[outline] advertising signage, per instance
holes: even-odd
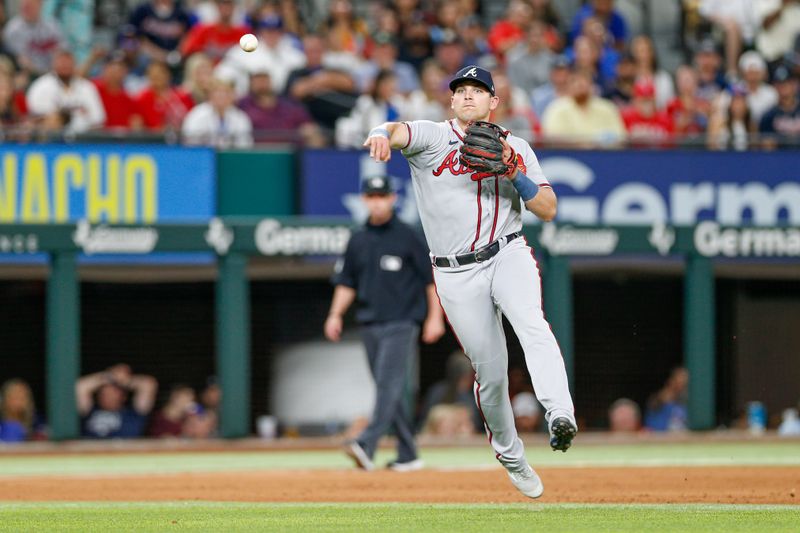
[[[79,145],[47,145],[13,146],[5,145],[0,150],[0,223],[44,224],[86,220],[92,223],[123,223],[194,222],[207,221],[215,214],[216,196],[215,155],[212,149],[155,146]]]
[[[650,224],[693,225],[703,221],[712,221],[729,226],[775,226],[800,224],[800,152],[622,151],[561,151],[543,150],[537,152],[543,170],[559,196],[558,222],[597,226],[610,225],[645,225]],[[381,171],[394,177],[400,193],[401,217],[410,222],[418,221],[407,162],[397,150],[384,168],[371,161],[366,151],[311,150],[303,153],[301,210],[306,215],[350,215],[356,219],[364,217],[363,208],[358,200],[359,179]],[[534,216],[527,213],[525,223],[538,223]]]

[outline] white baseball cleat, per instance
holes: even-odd
[[[530,498],[537,498],[541,496],[544,490],[543,482],[529,464],[524,463],[521,467],[517,469],[507,471],[511,481],[518,490],[524,495]]]
[[[374,470],[374,464],[361,446],[357,441],[351,441],[345,444],[345,452],[355,463],[361,469],[368,471]]]
[[[409,472],[416,471],[420,470],[424,468],[424,462],[418,458],[413,460],[404,462],[395,461],[391,462],[387,465],[387,468],[393,471],[400,472]]]

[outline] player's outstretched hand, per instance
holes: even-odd
[[[343,325],[342,317],[335,315],[329,315],[324,325],[324,331],[326,338],[333,342],[337,342],[340,340],[342,331]]]
[[[391,156],[391,150],[389,142],[389,139],[384,136],[378,135],[374,135],[367,138],[363,145],[365,147],[369,147],[370,151],[370,157],[374,159],[377,162],[386,162],[390,160]]]

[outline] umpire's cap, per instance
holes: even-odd
[[[494,97],[495,93],[495,89],[491,73],[487,70],[474,65],[470,65],[459,70],[453,79],[449,84],[449,87],[453,92],[459,84],[464,81],[470,81],[477,82],[485,86]]]
[[[388,195],[394,192],[390,178],[386,176],[374,176],[365,179],[362,181],[361,190],[362,194],[375,194]]]

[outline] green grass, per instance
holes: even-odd
[[[283,469],[334,469],[351,467],[351,462],[338,450],[318,451],[212,452],[94,455],[0,456],[0,480],[4,476],[70,475],[109,475],[196,472],[249,471]],[[545,444],[528,444],[527,457],[535,467],[634,466],[683,466],[800,465],[800,440],[781,442],[710,443],[697,442],[685,443],[660,443],[580,446],[580,441],[566,454],[552,452]],[[423,448],[420,453],[430,468],[478,468],[499,466],[488,444],[484,447],[458,448]],[[378,465],[389,461],[394,455],[388,450],[381,450],[376,459]]]
[[[185,503],[44,503],[0,504],[0,531],[76,531],[85,532],[130,531],[256,531],[383,532],[397,531],[433,533],[446,532],[570,532],[715,531],[724,532],[747,531],[796,531],[800,520],[800,508],[784,506],[698,505],[596,505],[560,504],[473,505],[421,504],[262,504],[189,502]]]

